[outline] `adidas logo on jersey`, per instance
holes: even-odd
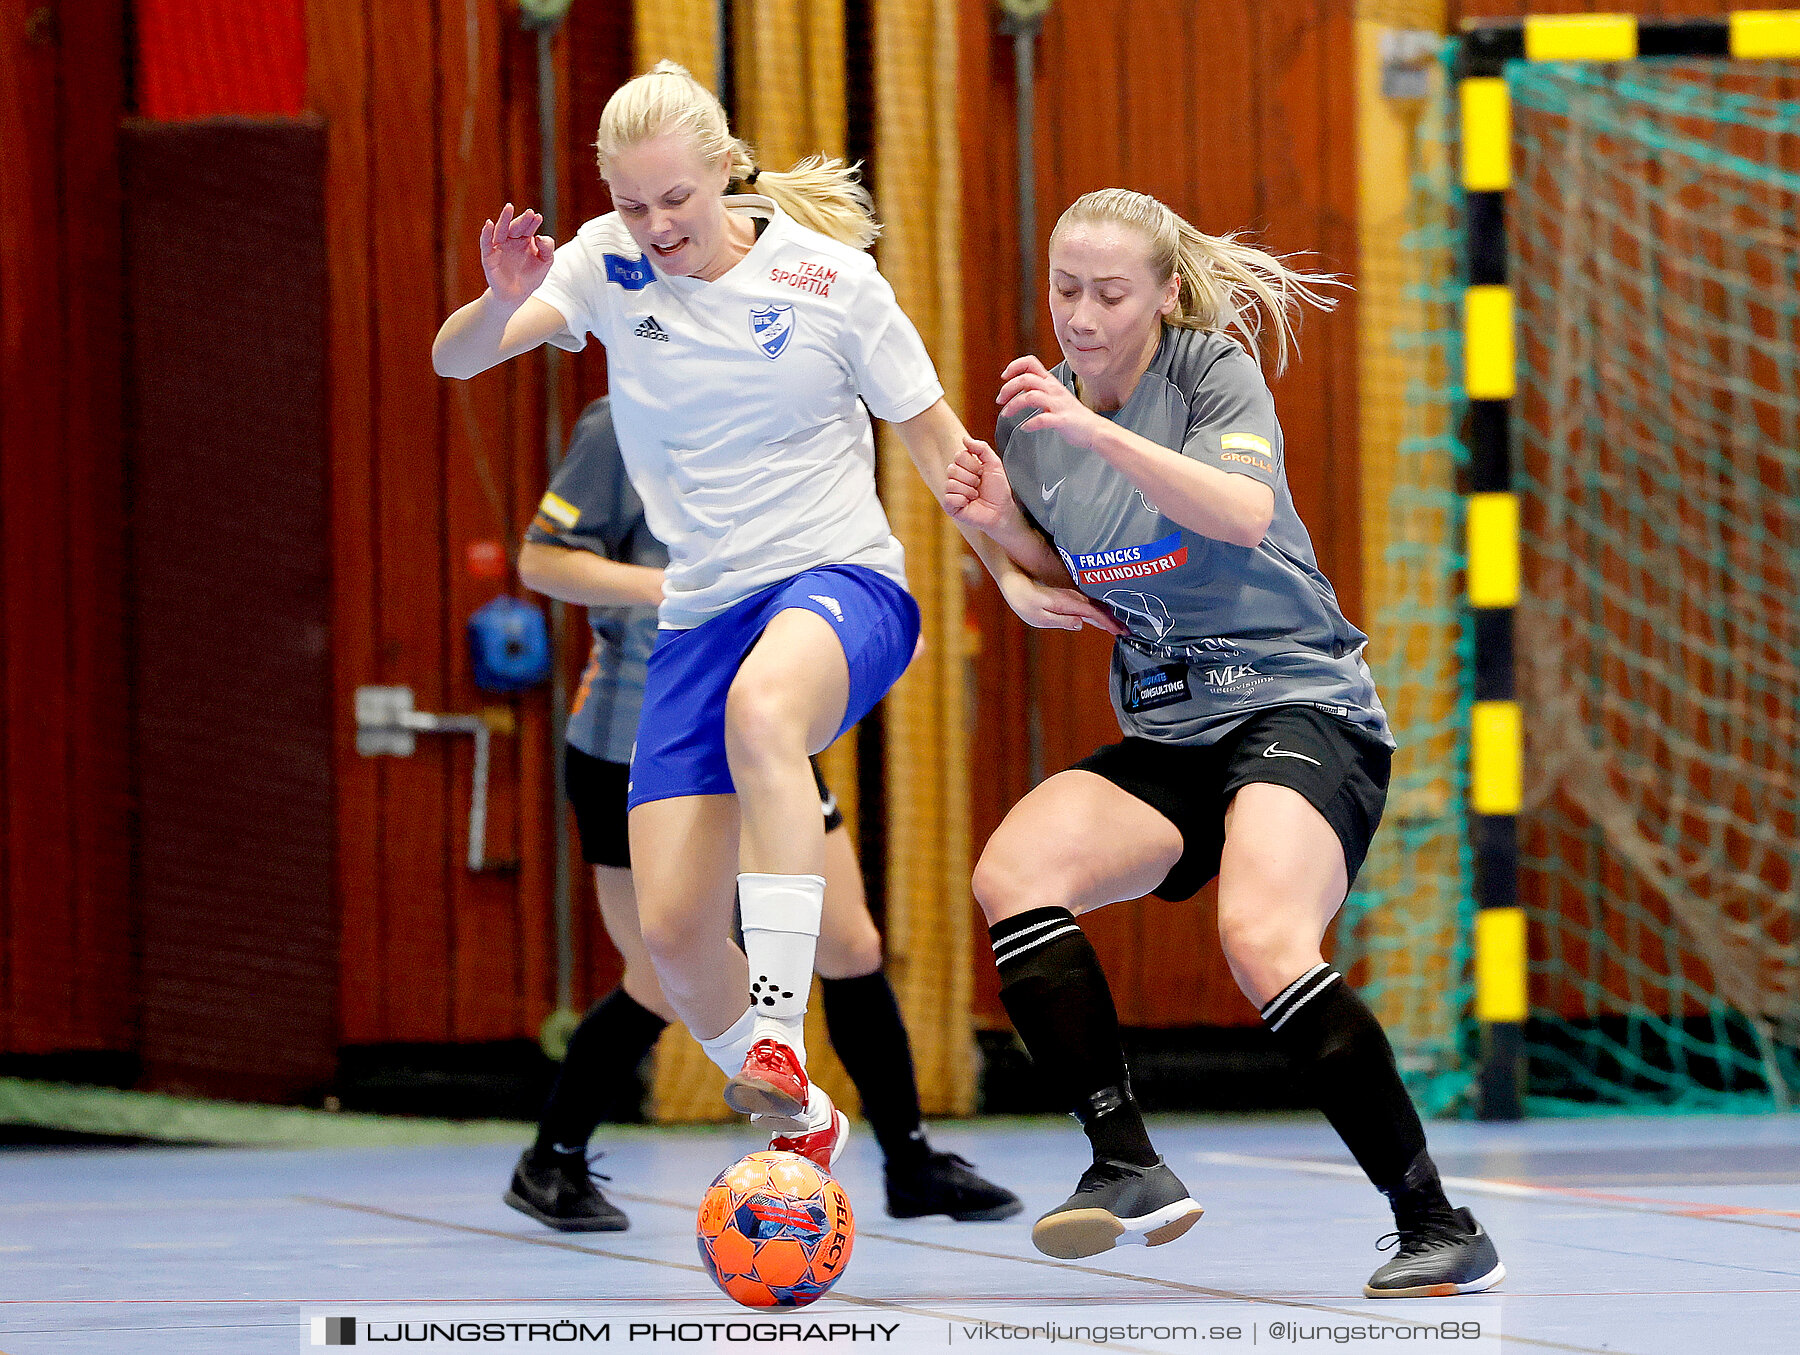
[[[669,336],[653,316],[647,316],[633,331],[637,337],[666,342],[670,341]]]
[[[844,620],[844,613],[840,604],[835,598],[819,595],[809,595],[809,599],[827,608],[836,620],[841,624]]]

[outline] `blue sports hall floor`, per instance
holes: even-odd
[[[1165,1118],[1152,1125],[1159,1145],[1207,1214],[1180,1242],[1063,1264],[1032,1250],[1028,1220],[1065,1197],[1084,1161],[1084,1143],[1068,1120],[964,1122],[933,1127],[935,1144],[962,1153],[1026,1198],[1027,1214],[1005,1223],[897,1222],[884,1215],[878,1153],[862,1132],[838,1167],[860,1222],[851,1267],[830,1297],[785,1319],[810,1325],[749,1343],[768,1350],[824,1347],[1175,1350],[1525,1350],[1635,1352],[1800,1352],[1800,1116],[1595,1119],[1431,1126],[1433,1149],[1457,1202],[1470,1204],[1496,1240],[1509,1273],[1496,1295],[1425,1301],[1367,1301],[1359,1295],[1388,1219],[1323,1122],[1312,1118]],[[536,1349],[745,1348],[746,1312],[721,1297],[698,1266],[693,1239],[696,1202],[715,1172],[758,1143],[747,1131],[633,1129],[605,1135],[612,1194],[633,1219],[626,1234],[566,1235],[543,1230],[499,1202],[518,1143],[323,1149],[16,1147],[0,1150],[0,1353],[286,1352],[313,1348],[312,1314],[361,1313],[366,1338],[388,1303],[453,1314],[496,1311],[609,1324],[609,1343],[536,1345]],[[1419,1327],[1403,1341],[1366,1335],[1369,1318]],[[634,1321],[670,1331],[627,1339]]]

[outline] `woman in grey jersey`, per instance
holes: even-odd
[[[1302,273],[1232,238],[1206,237],[1150,196],[1117,189],[1085,195],[1063,215],[1050,239],[1050,309],[1064,361],[1053,370],[1022,356],[1003,373],[998,456],[976,443],[953,466],[945,502],[958,521],[988,533],[1021,568],[1044,580],[1067,574],[1126,628],[1114,645],[1110,692],[1124,738],[1038,786],[1010,812],[981,855],[973,885],[990,925],[1004,1003],[1029,1051],[1085,1126],[1095,1157],[1069,1200],[1037,1221],[1033,1241],[1051,1256],[1085,1257],[1123,1242],[1168,1243],[1192,1227],[1201,1210],[1153,1148],[1132,1099],[1108,985],[1076,916],[1145,893],[1181,901],[1218,875],[1220,940],[1233,975],[1340,1136],[1395,1212],[1399,1253],[1364,1286],[1372,1298],[1486,1290],[1505,1274],[1490,1240],[1467,1210],[1449,1206],[1380,1024],[1321,954],[1322,939],[1360,866],[1383,809],[1393,740],[1362,653],[1366,637],[1344,618],[1287,489],[1282,435],[1257,356],[1285,365],[1300,304],[1331,305],[1316,289],[1332,279]]]
[[[628,1227],[627,1217],[594,1185],[586,1147],[618,1086],[633,1084],[638,1066],[676,1013],[660,987],[641,935],[627,826],[629,764],[644,693],[646,664],[654,647],[667,551],[647,527],[644,506],[626,478],[608,399],[590,403],[577,422],[566,456],[541,502],[518,560],[521,579],[536,591],[588,608],[594,644],[567,726],[563,774],[584,858],[592,865],[602,921],[625,962],[620,985],[594,1005],[574,1032],[532,1145],[521,1155],[504,1198],[514,1208],[559,1231],[617,1231]],[[818,781],[826,837],[825,890],[816,962],[828,1030],[883,1151],[888,1212],[899,1219],[944,1213],[960,1221],[1008,1218],[1023,1208],[1014,1194],[984,1179],[956,1154],[932,1150],[923,1129],[909,1040],[882,964],[881,939],[867,906],[856,856],[842,817],[821,776]]]

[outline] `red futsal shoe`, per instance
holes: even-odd
[[[823,1126],[816,1129],[800,1129],[795,1132],[777,1132],[770,1139],[770,1150],[792,1152],[807,1158],[820,1168],[829,1171],[846,1146],[849,1134],[848,1117],[835,1107],[822,1089],[813,1088],[809,1120]]]
[[[742,1070],[727,1082],[723,1100],[736,1112],[755,1115],[775,1115],[787,1118],[799,1118],[805,1115],[810,1085],[805,1071],[791,1047],[774,1039],[764,1038],[754,1042],[747,1055]]]

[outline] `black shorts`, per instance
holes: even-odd
[[[1342,842],[1349,881],[1354,883],[1383,813],[1393,754],[1380,739],[1357,726],[1309,706],[1278,706],[1252,716],[1216,744],[1201,746],[1170,745],[1134,737],[1100,749],[1073,766],[1100,776],[1157,810],[1181,831],[1183,854],[1153,894],[1170,902],[1189,898],[1218,874],[1224,841],[1224,814],[1232,796],[1246,784],[1261,782],[1287,786],[1299,792],[1322,814]]]
[[[566,793],[576,818],[583,859],[593,865],[627,868],[631,865],[628,831],[627,796],[630,777],[629,765],[596,758],[569,744],[565,744],[564,781]],[[818,787],[827,833],[843,826],[844,820],[815,760],[812,764]]]

